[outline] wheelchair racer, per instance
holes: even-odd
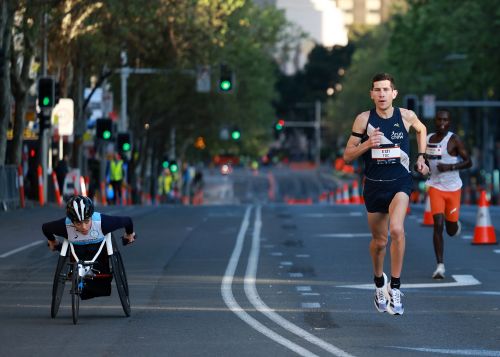
[[[93,258],[97,252],[101,243],[107,234],[119,229],[124,228],[125,232],[123,239],[123,244],[129,244],[135,242],[135,234],[132,219],[126,216],[113,216],[95,212],[94,205],[91,199],[87,197],[79,195],[74,195],[68,201],[66,207],[66,217],[53,221],[47,222],[42,225],[42,229],[43,233],[47,239],[49,248],[53,251],[60,250],[60,243],[55,236],[67,238],[73,245],[76,253],[79,258],[83,260],[89,260]],[[98,296],[109,296],[111,292],[111,277],[109,273],[109,269],[108,256],[106,250],[103,250],[98,258],[94,267],[98,272],[108,277],[99,281],[93,282],[89,282],[88,288],[83,290],[81,298],[86,299]]]

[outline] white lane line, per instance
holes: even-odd
[[[343,357],[351,357],[351,355],[339,348],[313,335],[287,320],[266,305],[259,295],[256,288],[256,279],[260,247],[260,234],[262,225],[261,214],[261,207],[257,205],[251,248],[244,280],[244,288],[247,298],[256,309],[277,324],[294,334],[336,356]]]
[[[29,244],[25,245],[0,255],[0,258],[5,258],[9,256],[27,249],[41,244],[47,241],[43,240],[40,240],[40,241],[33,242]]]
[[[223,299],[227,307],[233,312],[242,320],[257,331],[263,334],[278,343],[302,356],[313,357],[318,357],[318,356],[276,333],[262,324],[251,316],[243,309],[239,305],[236,301],[232,292],[232,284],[237,266],[240,258],[247,229],[248,229],[251,207],[248,207],[247,209],[238,234],[235,246],[226,269],[221,286],[221,291]]]
[[[301,278],[303,277],[303,273],[289,273],[289,276],[292,278]]]
[[[348,238],[367,237],[371,237],[371,233],[328,233],[324,234],[319,234],[313,235],[317,237],[332,238]]]
[[[308,254],[296,254],[296,257],[299,258],[308,258],[311,256]]]
[[[451,275],[455,282],[448,283],[426,283],[406,284],[402,284],[402,290],[416,288],[432,288],[455,287],[479,285],[482,283],[476,279],[471,275]],[[337,286],[344,288],[365,289],[369,290],[374,289],[374,283],[368,284],[349,285]]]
[[[310,292],[312,290],[310,286],[296,286],[296,290],[299,292]]]
[[[320,296],[320,293],[306,292],[305,293],[301,293],[302,296]]]
[[[290,261],[283,261],[279,263],[281,264],[279,265],[286,266],[291,266],[294,264]]]
[[[405,350],[422,352],[431,353],[448,354],[458,356],[473,356],[477,357],[481,356],[492,357],[500,357],[500,350],[490,350],[468,349],[448,349],[426,348],[403,347],[401,346],[386,346],[389,347]]]
[[[274,256],[283,256],[283,253],[279,252],[273,252],[269,255]]]
[[[315,218],[337,217],[356,217],[363,216],[363,213],[359,212],[351,212],[347,213],[308,213],[301,215],[302,217]]]
[[[500,254],[500,250],[498,249],[493,250],[494,253]]]
[[[305,309],[317,309],[321,308],[321,304],[317,302],[303,302],[305,303],[301,303],[301,307]]]

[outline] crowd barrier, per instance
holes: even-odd
[[[17,208],[20,206],[20,198],[19,183],[17,171],[16,167],[13,165],[2,165],[0,168],[0,209],[5,210]]]

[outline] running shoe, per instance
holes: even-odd
[[[458,226],[457,230],[455,234],[451,235],[451,237],[456,237],[460,236],[462,228],[462,225],[460,221],[457,221],[457,226]]]
[[[383,273],[384,281],[384,286],[380,288],[376,287],[374,299],[374,304],[376,308],[379,312],[386,312],[387,310],[387,302],[388,302],[385,296],[384,292],[387,288],[388,279],[385,273]]]
[[[401,315],[404,313],[404,309],[401,298],[401,297],[405,295],[398,289],[391,289],[389,285],[390,284],[387,284],[387,288],[384,290],[385,296],[388,301],[387,308],[387,312],[392,315]]]
[[[445,267],[443,263],[439,263],[438,265],[437,263],[437,267],[436,269],[432,275],[432,278],[435,279],[444,279],[445,277]]]

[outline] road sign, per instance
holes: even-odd
[[[72,99],[66,98],[61,98],[58,103],[54,108],[52,112],[52,116],[51,120],[54,126],[58,127],[58,135],[72,135],[74,127],[73,128],[74,118],[74,103]]]
[[[423,98],[423,117],[426,119],[432,119],[435,117],[436,111],[436,99],[435,95],[424,95]]]
[[[197,92],[202,93],[209,93],[211,89],[211,75],[210,66],[198,66],[197,70],[196,83],[196,88]]]

